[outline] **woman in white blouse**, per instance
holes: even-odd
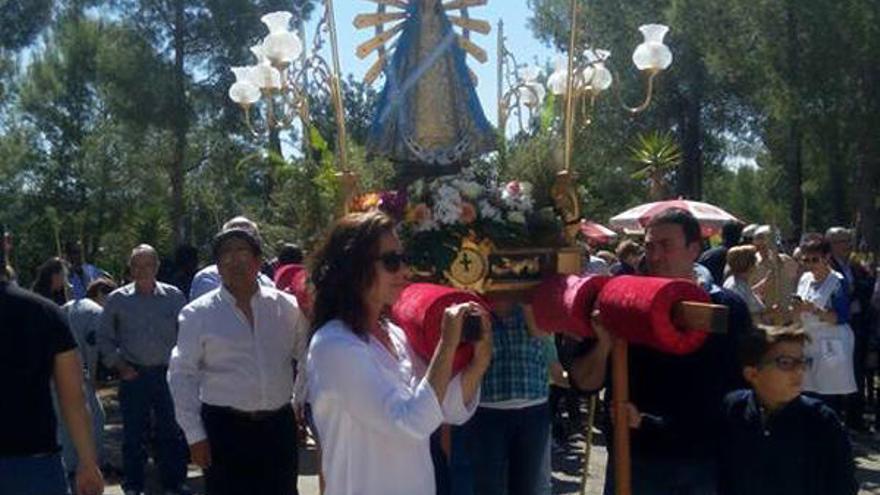
[[[479,402],[479,385],[491,359],[491,327],[488,315],[476,304],[463,304],[447,308],[443,318],[440,342],[430,363],[424,363],[412,350],[403,331],[386,318],[387,308],[394,303],[406,285],[409,272],[400,242],[395,234],[393,221],[381,212],[348,215],[339,220],[312,261],[311,274],[315,287],[313,334],[307,361],[308,396],[322,451],[322,469],[328,495],[406,495],[435,493],[435,478],[429,447],[429,436],[443,423],[461,424],[469,419]],[[460,341],[463,317],[471,312],[483,316],[482,339],[475,344],[475,355],[469,366],[456,376],[452,375],[453,356]]]
[[[796,310],[800,313],[801,321],[810,341],[805,350],[807,357],[812,359],[812,367],[808,369],[804,379],[803,390],[818,395],[843,417],[848,395],[857,392],[854,370],[854,333],[849,325],[850,305],[845,280],[841,274],[832,270],[829,260],[831,247],[826,239],[812,239],[801,245],[802,259],[807,270],[801,277],[797,290]]]
[[[762,316],[766,309],[765,305],[755,293],[749,281],[755,272],[757,260],[757,249],[751,245],[730,247],[727,254],[727,268],[729,275],[724,282],[723,287],[734,292],[741,297],[748,307],[755,323],[761,323]]]

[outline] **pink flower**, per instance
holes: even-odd
[[[424,223],[430,220],[432,215],[431,210],[425,203],[419,203],[411,208],[410,207],[406,214],[406,218],[407,222],[418,224]]]
[[[463,224],[469,224],[474,222],[477,218],[477,213],[476,209],[472,203],[468,202],[463,202],[461,206],[461,212],[460,219]]]

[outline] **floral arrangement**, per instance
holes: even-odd
[[[489,240],[497,248],[540,247],[554,246],[560,244],[561,224],[552,207],[538,208],[535,204],[532,185],[528,182],[516,181],[501,183],[490,177],[482,176],[473,168],[468,168],[455,175],[441,176],[430,180],[420,179],[414,182],[404,191],[391,191],[362,195],[356,199],[354,209],[361,211],[377,208],[400,220],[400,233],[417,273],[434,278],[445,271],[454,259],[463,239],[469,238],[478,242]]]

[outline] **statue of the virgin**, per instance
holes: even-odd
[[[471,43],[457,34],[444,7],[440,0],[411,0],[406,6],[406,17],[402,25],[402,31],[390,62],[384,67],[385,85],[380,96],[369,137],[368,150],[371,154],[387,157],[398,164],[402,175],[411,177],[455,172],[471,159],[494,149],[497,138],[495,131],[486,118],[475,90],[475,83],[466,63],[466,54],[461,45]]]

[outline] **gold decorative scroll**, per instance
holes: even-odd
[[[487,4],[489,0],[454,0],[443,5],[444,10],[452,10],[466,8],[470,7],[483,6]]]
[[[407,9],[408,6],[406,1],[402,0],[368,0],[378,4],[387,5],[395,7],[402,9]]]
[[[487,54],[485,50],[481,48],[471,41],[459,35],[458,37],[457,35],[459,46],[474,58],[481,63],[486,63],[488,59]]]
[[[365,58],[372,52],[382,46],[400,32],[406,23],[400,23],[387,31],[381,33],[358,46],[356,53],[357,57],[361,59]]]
[[[451,23],[462,28],[482,34],[489,34],[491,31],[491,25],[486,21],[477,19],[467,18],[456,16],[448,16]]]
[[[366,73],[364,77],[364,81],[367,85],[371,85],[382,72],[386,61],[386,56],[381,54],[378,58]]]
[[[359,29],[373,27],[381,25],[406,18],[408,14],[400,12],[401,13],[384,13],[362,14],[356,16],[354,20],[354,26]]]

